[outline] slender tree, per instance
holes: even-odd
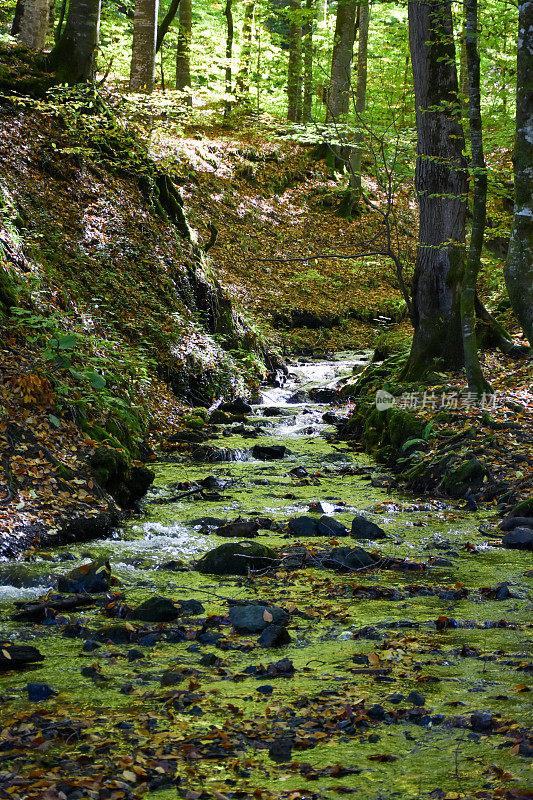
[[[244,10],[244,16],[242,30],[242,41],[239,66],[236,78],[236,95],[239,99],[244,97],[249,93],[250,83],[250,70],[252,46],[252,34],[255,4],[255,0],[249,0],[246,4]]]
[[[233,51],[234,29],[234,23],[232,5],[232,0],[226,0],[224,14],[226,18],[227,27],[226,50],[225,83],[225,88],[226,98],[224,110],[225,117],[231,112],[231,102],[229,98],[232,91],[232,61]]]
[[[164,39],[176,15],[180,4],[180,0],[172,0],[166,14],[160,24],[157,31],[156,52],[157,53],[161,47]]]
[[[11,30],[11,34],[16,37],[19,43],[32,50],[41,50],[44,48],[48,31],[50,12],[50,0],[17,0],[14,19]]]
[[[344,120],[348,115],[350,99],[351,79],[351,68],[355,35],[355,25],[357,9],[357,0],[339,0],[337,11],[331,69],[331,77],[327,107],[326,122],[338,122]]]
[[[509,249],[504,271],[506,285],[514,311],[532,348],[533,344],[533,150],[533,49],[532,41],[533,21],[533,0],[519,0],[519,11],[517,57],[516,131],[513,162],[514,166],[515,199],[513,221]]]
[[[464,140],[458,104],[458,89],[451,9],[451,0],[410,0],[408,5],[410,47],[414,81],[417,133],[417,160],[415,178],[420,213],[418,245],[413,283],[413,311],[414,333],[405,376],[417,380],[438,359],[445,368],[458,369],[464,364],[460,314],[460,294],[464,265],[464,241],[467,189],[467,170],[464,155]]]
[[[473,218],[469,249],[462,282],[460,302],[465,366],[469,390],[473,391],[480,395],[484,392],[491,392],[491,387],[483,376],[479,361],[475,324],[476,320],[475,303],[476,284],[479,271],[486,217],[487,175],[483,147],[480,89],[480,59],[477,45],[478,27],[477,0],[466,0],[466,51],[468,75],[468,105],[470,125],[470,135],[472,158],[471,163],[474,180]]]
[[[153,93],[155,81],[155,61],[158,20],[159,0],[135,0],[131,63],[130,67],[129,90],[133,92],[140,92]]]
[[[70,0],[66,21],[62,32],[52,51],[46,61],[46,68],[50,71],[55,72],[59,81],[70,84],[74,84],[94,79],[94,60],[99,37],[100,15],[101,0]]]
[[[301,0],[290,0],[290,6],[289,58],[288,67],[287,96],[288,100],[287,119],[294,122],[301,122],[302,118],[302,29]]]
[[[190,58],[192,30],[192,0],[181,0],[179,8],[179,30],[176,63],[176,89],[181,90],[190,89],[191,85]],[[189,91],[185,99],[187,105],[192,107],[192,96]]]
[[[306,0],[305,11],[305,18],[303,28],[303,123],[311,121],[311,116],[313,93],[313,34],[317,10],[316,5],[316,0]]]

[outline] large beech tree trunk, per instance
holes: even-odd
[[[288,102],[287,115],[287,120],[295,122],[301,122],[302,118],[302,33],[301,0],[290,0],[290,12],[289,55],[288,70],[287,93]]]
[[[44,48],[48,31],[50,12],[50,0],[17,0],[14,19],[11,30],[11,34],[16,37],[19,43],[32,50],[41,50]]]
[[[144,91],[149,94],[153,92],[155,80],[155,62],[158,20],[159,0],[136,0],[135,4],[131,62],[129,84],[129,91],[134,92]]]
[[[357,0],[339,0],[337,11],[331,70],[331,79],[328,98],[326,122],[339,122],[346,118],[349,110],[351,81],[351,67],[353,55],[353,49],[355,34],[355,23],[358,4]]]
[[[176,63],[176,87],[179,91],[191,87],[190,57],[192,30],[192,0],[181,0],[179,10],[179,30]],[[192,106],[192,95],[188,94],[185,99],[188,106]]]
[[[533,349],[533,138],[533,47],[531,39],[533,28],[533,0],[519,0],[519,15],[517,61],[517,88],[516,129],[514,157],[515,204],[510,244],[504,272],[506,285],[514,311]]]
[[[450,0],[409,0],[409,33],[414,82],[417,132],[417,159],[415,180],[420,212],[419,235],[413,285],[413,312],[414,332],[410,356],[405,372],[406,377],[416,380],[438,360],[441,367],[455,369],[462,367],[464,362],[460,314],[460,296],[464,265],[464,239],[467,191],[467,170],[464,155],[464,138],[458,109],[458,86]]]
[[[71,85],[94,79],[94,59],[99,37],[100,15],[101,0],[70,0],[65,26],[56,44],[46,62],[46,68],[55,73],[60,81]]]
[[[479,394],[492,391],[490,386],[483,376],[479,361],[475,326],[476,322],[475,302],[476,284],[480,266],[486,216],[487,182],[487,173],[484,159],[480,94],[480,60],[477,45],[477,0],[466,0],[466,50],[468,74],[468,102],[472,159],[471,163],[474,180],[474,195],[472,228],[469,249],[462,283],[461,298],[461,313],[463,342],[466,372],[469,390]]]
[[[242,32],[242,41],[239,66],[236,78],[236,94],[239,99],[245,96],[249,93],[250,83],[250,73],[252,42],[252,33],[255,4],[255,0],[250,0],[245,4]]]

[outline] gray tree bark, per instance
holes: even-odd
[[[232,7],[233,0],[226,0],[226,4],[224,14],[226,18],[227,24],[226,53],[225,82],[225,92],[227,96],[225,103],[224,114],[226,117],[231,111],[232,104],[229,98],[232,91],[232,60],[233,52],[234,30],[234,23]]]
[[[507,288],[514,312],[532,348],[533,346],[533,89],[533,0],[520,0],[517,51],[517,85],[516,130],[513,162],[514,166],[515,196],[514,212],[510,243],[504,273]]]
[[[176,88],[179,90],[184,90],[191,87],[190,57],[192,32],[192,0],[181,0],[179,11],[179,30],[176,63]],[[192,106],[192,95],[189,93],[185,98],[186,105]]]
[[[450,0],[409,0],[409,34],[415,93],[417,136],[417,159],[415,180],[420,212],[419,235],[413,285],[413,312],[414,332],[410,356],[404,375],[409,379],[416,380],[438,362],[445,368],[458,369],[464,365],[460,312],[461,283],[464,269],[464,242],[467,190],[467,165],[463,155],[464,141],[458,105],[458,86]]]
[[[302,116],[303,122],[307,122],[311,121],[311,116],[313,93],[313,33],[317,11],[316,6],[316,0],[306,0],[305,11],[305,19],[303,27],[303,107]]]
[[[40,51],[44,48],[48,31],[50,12],[50,0],[17,0],[14,19],[11,30],[11,34],[16,37],[20,44],[32,50],[36,50]]]
[[[100,0],[70,0],[65,26],[56,44],[46,61],[46,68],[56,74],[59,81],[72,85],[81,82],[92,80],[94,76],[94,60],[99,37],[100,17]]]
[[[326,122],[339,122],[344,120],[348,115],[350,99],[351,77],[351,67],[353,55],[353,49],[355,34],[355,24],[357,9],[357,0],[339,0],[337,11],[331,70],[331,80],[328,95]]]
[[[252,44],[252,33],[255,5],[255,0],[250,0],[245,4],[242,32],[242,41],[239,66],[236,78],[236,94],[239,99],[243,98],[249,93],[250,85],[250,71]]]
[[[469,249],[463,277],[461,295],[461,310],[462,334],[466,372],[469,390],[479,395],[492,391],[482,372],[479,360],[475,325],[476,321],[475,302],[476,285],[479,272],[486,218],[487,176],[483,147],[480,87],[480,59],[477,45],[478,29],[477,0],[466,0],[466,13],[465,42],[468,77],[468,103],[472,159],[471,164],[474,182],[473,219]]]
[[[290,19],[289,50],[287,93],[288,104],[287,113],[287,120],[295,122],[301,122],[302,118],[302,30],[301,7],[301,0],[290,0],[290,6],[291,15]]]
[[[145,92],[149,94],[153,92],[155,81],[155,62],[158,22],[159,0],[135,0],[131,63],[130,67],[129,88],[130,92]]]

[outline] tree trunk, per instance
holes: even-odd
[[[130,69],[129,92],[145,92],[149,94],[153,92],[155,81],[155,62],[159,0],[135,0],[131,64]]]
[[[417,132],[417,159],[415,181],[420,211],[419,234],[413,285],[413,310],[414,332],[411,351],[405,373],[408,379],[417,380],[438,360],[440,367],[458,369],[464,364],[460,314],[460,292],[464,266],[464,239],[467,191],[467,171],[464,155],[464,137],[460,123],[458,104],[458,89],[450,0],[409,0],[409,33],[414,82]]]
[[[367,1],[359,6],[359,38],[357,68],[357,85],[355,109],[358,118],[364,115],[366,108],[367,86],[367,63],[369,19],[369,5]],[[361,166],[363,138],[360,128],[356,134],[356,140],[353,155],[350,161],[350,187],[361,192]]]
[[[532,348],[533,346],[533,151],[533,49],[531,42],[531,32],[533,28],[533,0],[520,0],[519,6],[518,42],[517,53],[517,86],[516,131],[513,162],[514,166],[515,197],[514,212],[510,243],[504,271],[505,281],[514,312]]]
[[[157,30],[156,53],[158,52],[162,45],[164,39],[177,13],[180,2],[180,0],[171,0],[168,10]]]
[[[302,30],[301,7],[301,0],[290,0],[290,8],[291,14],[290,18],[289,51],[287,94],[288,101],[287,120],[295,122],[302,122]]]
[[[353,49],[355,34],[355,24],[358,0],[339,0],[337,11],[332,60],[330,85],[327,109],[326,122],[341,122],[347,117],[349,109],[351,81],[351,67],[353,55]]]
[[[252,32],[255,4],[255,0],[250,0],[246,4],[244,11],[244,17],[242,31],[242,41],[240,59],[238,72],[236,78],[236,95],[238,99],[241,99],[249,93],[250,85],[250,81],[249,77],[250,73],[252,42]]]
[[[477,0],[466,0],[466,50],[468,74],[468,102],[472,159],[472,171],[474,178],[474,190],[473,217],[470,244],[462,283],[461,298],[461,311],[462,333],[466,373],[469,390],[479,395],[493,391],[483,376],[479,361],[475,326],[476,322],[475,301],[476,286],[480,263],[486,219],[487,175],[484,158],[480,96],[480,60],[477,45],[478,20],[477,15]]]
[[[304,123],[311,121],[311,117],[313,93],[313,33],[316,16],[316,0],[306,0],[305,13],[305,21],[303,27],[303,96],[303,108],[302,115]]]
[[[49,0],[48,24],[47,29],[47,34],[52,38],[53,36],[55,24],[56,0]]]
[[[54,41],[56,45],[60,38],[62,30],[67,4],[67,0],[62,0],[57,25],[55,29],[54,36]]]
[[[46,68],[56,74],[59,81],[70,85],[94,79],[94,59],[99,37],[100,15],[100,0],[70,0],[67,17],[63,31],[46,62]]]
[[[190,60],[192,29],[192,0],[181,0],[179,11],[179,31],[176,64],[176,89],[181,90],[190,89],[191,85]],[[189,91],[185,98],[185,104],[192,108],[192,96]]]
[[[11,34],[16,37],[20,44],[32,50],[42,50],[45,45],[48,29],[50,10],[50,0],[17,0],[14,19],[11,30]]]
[[[231,111],[232,104],[230,98],[232,91],[232,61],[233,51],[234,29],[234,23],[232,9],[232,0],[226,0],[226,4],[224,14],[226,18],[227,24],[226,55],[225,80],[225,88],[226,98],[224,112],[226,117]]]

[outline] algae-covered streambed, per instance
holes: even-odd
[[[148,797],[152,800],[176,798],[293,798],[350,796],[367,797],[523,797],[531,774],[531,747],[527,744],[531,715],[531,554],[497,547],[496,515],[466,512],[459,502],[402,496],[384,489],[371,461],[327,436],[334,431],[321,417],[332,408],[312,402],[287,403],[294,390],[336,383],[365,359],[349,354],[334,361],[300,364],[284,388],[266,390],[263,403],[242,423],[220,426],[207,446],[230,450],[236,460],[207,462],[179,454],[156,464],[157,478],[140,515],[131,519],[113,539],[31,554],[17,563],[0,563],[1,641],[37,646],[45,660],[24,671],[4,671],[0,679],[0,797],[58,799]],[[43,595],[55,577],[89,560],[108,558],[117,584],[93,606],[51,616],[40,623],[11,620],[15,602]],[[215,526],[236,519],[270,518],[271,530],[259,529],[255,541],[275,549],[282,558],[277,568],[241,576],[204,574],[188,568],[207,551],[230,540],[214,535]],[[259,601],[285,609],[290,642],[276,647],[260,647],[257,634],[238,634],[229,622],[229,601]],[[349,527],[354,516],[361,513],[384,529],[387,539],[358,541],[324,536],[296,537],[286,529],[290,517],[327,515]],[[201,602],[205,610],[160,624],[137,621],[129,610],[153,595]],[[356,544],[384,556],[375,568],[342,573],[319,565],[324,550]],[[284,458],[262,461],[248,455],[254,445],[285,445]],[[27,684],[43,682],[58,693],[45,700],[29,700]],[[186,494],[187,487],[210,476],[214,478],[205,494]]]

